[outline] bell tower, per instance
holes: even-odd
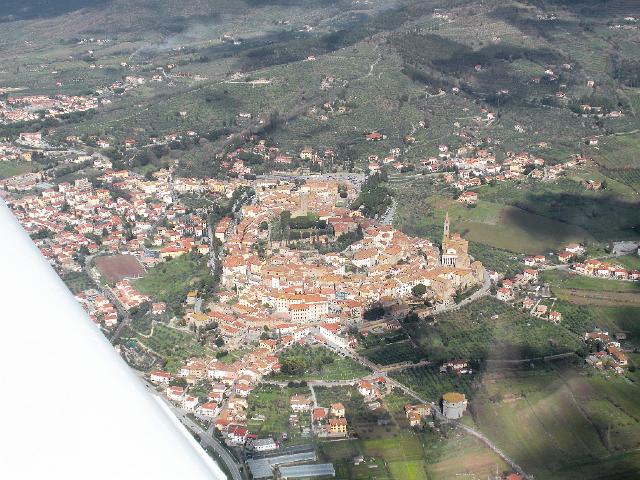
[[[449,238],[450,232],[450,222],[448,212],[446,212],[444,223],[443,232],[443,240],[442,244],[444,250],[446,242]]]

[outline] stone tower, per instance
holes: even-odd
[[[449,238],[450,234],[450,222],[448,212],[446,212],[444,223],[443,232],[443,242],[442,240],[443,250],[445,247],[446,242]]]
[[[309,192],[307,191],[301,191],[299,197],[299,215],[302,216],[307,216],[309,211]]]

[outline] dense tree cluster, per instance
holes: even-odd
[[[279,359],[282,366],[281,373],[288,375],[302,375],[308,372],[321,372],[324,366],[334,362],[334,354],[324,349],[307,349],[297,345],[283,352]]]
[[[364,215],[371,218],[377,217],[383,215],[392,204],[392,193],[386,183],[387,177],[385,173],[380,173],[368,177],[364,184],[358,196],[351,207],[355,210],[361,209]]]

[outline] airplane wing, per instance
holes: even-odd
[[[92,322],[1,200],[0,202],[0,478],[7,479],[190,479],[222,479],[226,476],[174,416],[169,413],[156,401]]]

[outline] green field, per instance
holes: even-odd
[[[153,319],[152,315],[149,313],[144,314],[138,314],[133,317],[131,322],[129,326],[137,333],[147,336],[152,333]]]
[[[640,269],[640,255],[636,254],[630,254],[628,255],[622,256],[612,259],[612,263],[621,265],[626,268],[635,270],[636,269]]]
[[[0,161],[0,179],[2,179],[10,177],[31,171],[32,167],[33,166],[31,162],[13,161]]]
[[[469,208],[440,194],[425,197],[418,188],[405,189],[403,184],[403,189],[398,188],[400,203],[394,223],[401,229],[413,235],[430,236],[443,224],[445,211],[449,213],[453,229],[459,232],[470,241],[509,251],[529,254],[546,253],[557,250],[569,243],[575,242],[582,243],[593,240],[592,236],[579,226],[569,224],[529,212],[517,207],[488,201],[480,200],[475,208]]]
[[[460,375],[451,373],[439,373],[439,366],[422,366],[420,367],[410,368],[395,372],[390,375],[401,383],[411,388],[429,401],[437,402],[443,394],[452,391],[458,391],[470,397],[474,390],[474,381],[476,384],[480,378],[475,374],[466,374]]]
[[[415,347],[410,341],[400,341],[379,346],[367,348],[359,352],[366,358],[378,365],[388,365],[405,362],[416,362],[425,359],[425,355],[420,349]]]
[[[90,289],[96,287],[95,283],[91,279],[86,273],[82,272],[71,272],[61,277],[62,279],[69,289],[74,295],[84,290]]]
[[[329,389],[316,387],[319,405],[326,405],[339,400],[345,404],[348,422],[359,438],[346,441],[318,443],[322,460],[334,463],[338,478],[362,479],[419,480],[453,478],[460,475],[478,476],[482,478],[496,469],[503,470],[504,464],[495,454],[474,438],[445,429],[444,435],[427,430],[419,432],[409,428],[404,412],[404,404],[412,402],[409,398],[395,392],[388,394],[384,399],[385,411],[370,411],[365,408],[360,397],[354,389],[333,388]],[[353,459],[361,454],[365,461],[359,465],[353,464]],[[378,419],[385,419],[386,425],[378,425]]]
[[[605,139],[596,157],[596,161],[600,169],[604,174],[629,186],[636,192],[640,192],[640,164],[638,164],[638,152],[640,148],[640,141],[637,134],[618,136],[612,136]]]
[[[614,306],[602,306],[595,305],[587,307],[593,312],[594,317],[598,319],[599,323],[603,329],[607,329],[612,332],[616,332],[621,331],[626,333],[630,342],[638,346],[640,346],[640,310],[640,306],[626,306],[622,305]]]
[[[299,388],[284,388],[268,385],[262,385],[252,390],[248,398],[249,407],[247,411],[248,427],[251,433],[257,434],[262,438],[271,435],[278,439],[282,433],[287,433],[292,441],[300,440],[300,428],[289,427],[290,399],[295,394],[303,394],[310,395],[309,389],[305,387]],[[310,418],[308,414],[299,414],[300,427],[310,426]],[[263,415],[265,420],[260,420]]]
[[[498,370],[490,374],[496,381],[489,382],[489,373],[483,383],[483,393],[475,398],[473,404],[473,417],[477,426],[518,462],[527,471],[542,479],[635,478],[640,468],[640,456],[637,452],[640,442],[640,409],[635,399],[640,395],[640,387],[613,376],[608,377],[568,368],[553,368],[545,370],[508,372]]]
[[[404,325],[406,331],[423,350],[429,360],[437,361],[461,358],[469,360],[474,359],[502,359],[515,360],[576,351],[581,347],[581,342],[576,338],[576,334],[561,325],[555,326],[547,321],[531,317],[491,297],[486,297],[458,310],[435,316],[436,322],[428,324],[421,319]]]
[[[542,273],[541,278],[543,281],[548,282],[554,287],[569,289],[615,292],[640,292],[640,284],[635,282],[624,281],[580,275],[574,273],[557,270],[549,270]]]
[[[177,372],[186,360],[193,357],[202,357],[206,355],[212,355],[211,351],[197,343],[196,338],[192,334],[169,327],[162,324],[156,324],[153,328],[153,333],[150,337],[146,337],[140,334],[135,335],[138,341],[146,346],[165,359],[166,363],[165,368],[171,372]]]
[[[320,380],[333,381],[358,379],[369,374],[369,370],[349,358],[345,358],[330,350],[320,347],[311,348],[307,347],[293,346],[280,354],[279,359],[282,366],[282,372],[272,375],[273,380]]]
[[[583,297],[572,296],[565,300],[557,300],[554,308],[561,312],[563,317],[561,325],[580,336],[587,331],[592,331],[596,329],[600,329],[614,334],[620,332],[625,333],[627,337],[625,349],[629,350],[634,346],[640,345],[640,306],[636,305],[626,305],[618,301],[603,302],[599,297],[594,297],[594,292],[588,290]],[[605,292],[606,296],[611,296],[612,292]]]
[[[623,240],[639,238],[637,211],[638,203],[636,198],[621,197],[618,193],[611,191],[590,192],[577,182],[566,178],[551,182],[543,182],[528,180],[516,186],[509,182],[492,186],[483,186],[479,191],[481,198],[489,202],[516,207],[527,212],[565,224],[565,228],[575,229],[576,234],[586,231],[587,235],[582,234],[585,241],[593,238],[598,241]]]
[[[177,311],[182,303],[186,298],[187,293],[192,290],[198,290],[205,293],[211,289],[214,283],[213,277],[207,264],[207,257],[196,253],[189,253],[174,259],[163,262],[148,271],[144,278],[134,282],[136,287],[144,294],[151,296],[154,300],[166,302],[169,309]]]
[[[488,269],[504,274],[507,278],[512,277],[521,272],[524,268],[523,259],[523,255],[500,249],[481,243],[471,242],[469,245],[469,253],[474,259],[479,261]]]
[[[591,239],[590,235],[581,228],[563,223],[510,206],[502,206],[487,202],[485,212],[482,209],[484,202],[477,202],[480,209],[474,208],[469,209],[464,207],[458,212],[456,208],[450,214],[452,222],[456,225],[456,229],[465,232],[465,237],[474,242],[486,243],[502,249],[531,254],[544,253],[556,250],[569,243],[575,242],[582,243]]]
[[[636,282],[613,280],[573,274],[573,273],[555,270],[544,271],[541,277],[543,281],[548,282],[551,286],[553,294],[559,298],[573,303],[585,305],[597,305],[614,307],[623,305],[630,306],[640,306],[640,283]]]

